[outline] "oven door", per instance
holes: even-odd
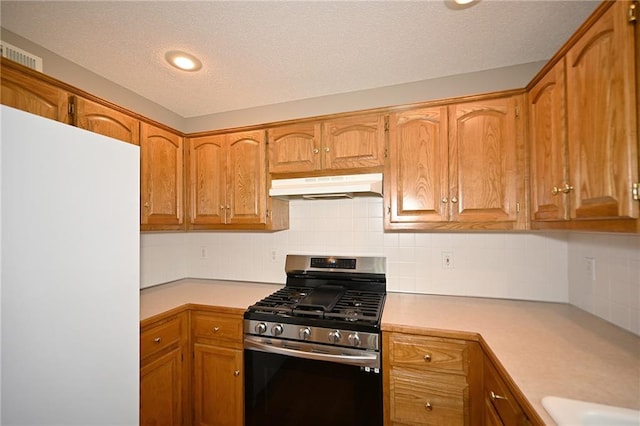
[[[381,426],[383,422],[382,377],[379,367],[380,363],[379,352],[365,351],[337,347],[246,336],[244,354],[245,376],[245,426],[277,425],[282,426],[316,425],[349,426]]]

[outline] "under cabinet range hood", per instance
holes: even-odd
[[[383,177],[382,173],[374,173],[372,174],[342,175],[285,179],[276,179],[272,180],[271,187],[269,191],[269,195],[276,198],[292,198],[315,199],[340,198],[351,198],[358,195],[371,195],[382,196],[382,183]]]

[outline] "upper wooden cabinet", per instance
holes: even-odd
[[[389,160],[385,174],[387,207],[385,229],[526,229],[524,169],[524,147],[522,123],[518,111],[523,96],[516,95],[462,103],[440,107],[426,108],[396,113],[390,116],[389,149]]]
[[[93,101],[80,97],[72,97],[74,109],[73,120],[76,126],[90,131],[130,143],[140,145],[140,124],[139,120],[131,116]]]
[[[268,130],[269,148],[269,172],[273,174],[304,173],[326,171],[346,171],[353,170],[362,171],[383,166],[384,162],[385,134],[385,117],[380,114],[368,114],[313,123],[303,123],[273,128]]]
[[[190,208],[189,229],[252,229],[275,230],[288,228],[288,201],[274,200],[267,196],[266,143],[264,130],[198,137],[189,139],[189,188]]]
[[[532,221],[533,229],[571,229],[640,232],[640,202],[634,198],[634,186],[640,181],[638,166],[638,110],[637,63],[638,36],[636,26],[629,21],[631,1],[616,1],[603,3],[584,27],[579,30],[579,35],[556,64],[543,75],[529,91]],[[566,102],[564,83],[566,79]]]
[[[1,102],[5,105],[64,123],[69,123],[68,100],[69,95],[65,90],[43,81],[41,76],[35,76],[26,68],[18,65],[2,57],[2,70],[0,74],[1,88]]]
[[[141,158],[141,230],[177,230],[184,229],[183,207],[184,189],[183,166],[183,137],[144,122],[141,125],[141,136],[140,140]]]

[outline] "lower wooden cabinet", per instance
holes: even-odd
[[[140,425],[147,425],[152,426],[189,424],[190,420],[189,403],[189,365],[187,353],[188,345],[188,311],[147,323],[141,324],[140,345],[141,364],[140,369]]]
[[[481,352],[477,343],[458,339],[449,339],[425,335],[393,332],[383,333],[383,368],[385,425],[463,425],[478,424],[474,419],[480,418],[482,411],[478,398],[481,381]]]
[[[498,425],[499,426],[523,426],[532,424],[524,410],[507,384],[505,380],[500,374],[488,357],[484,356],[483,369],[484,375],[483,379],[484,419],[484,424],[488,426]]]

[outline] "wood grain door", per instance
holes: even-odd
[[[184,228],[183,211],[184,183],[183,172],[183,137],[146,123],[141,123],[141,225],[141,230],[166,229],[180,229]]]
[[[458,222],[517,222],[517,211],[519,177],[524,175],[524,164],[518,162],[518,147],[522,140],[521,131],[516,122],[516,96],[457,104],[449,107],[449,157],[450,161],[449,178],[449,205],[451,209],[450,220]]]
[[[631,198],[631,183],[638,181],[638,150],[636,90],[636,68],[634,50],[634,25],[626,18],[630,1],[616,1],[607,11],[576,43],[567,54],[567,84],[569,148],[572,192],[571,219],[638,218],[639,203]]]
[[[568,184],[567,131],[566,127],[565,64],[563,60],[555,65],[529,92],[529,127],[531,187],[531,221],[568,220],[568,199],[569,195],[564,188]]]
[[[268,147],[269,173],[286,173],[307,172],[321,169],[321,156],[320,152],[321,134],[321,125],[318,123],[304,123],[273,128],[268,130]]]
[[[385,183],[389,209],[386,216],[388,222],[387,227],[393,229],[394,223],[446,222],[448,219],[448,199],[449,193],[448,172],[447,107],[435,107],[418,109],[392,114],[389,118],[389,159]]]
[[[224,135],[216,135],[189,139],[189,179],[190,225],[218,225],[224,223],[226,207],[225,195],[226,187],[226,139]]]
[[[266,143],[264,131],[254,131],[252,132],[235,133],[227,135],[227,188],[226,202],[228,206],[226,224],[245,224],[266,223]]]
[[[183,385],[182,354],[182,348],[178,348],[145,365],[140,369],[140,426],[172,426],[182,424],[183,416],[183,403],[182,399]]]
[[[140,125],[139,120],[129,115],[120,112],[108,107],[80,97],[74,97],[75,107],[74,123],[77,127],[133,144],[139,145],[140,131]]]
[[[325,121],[323,125],[323,145],[322,149],[323,169],[354,169],[380,166],[384,165],[385,120],[383,115],[376,114]]]
[[[242,362],[242,351],[195,343],[194,348],[194,399],[195,425],[202,426],[243,426],[244,408]]]

